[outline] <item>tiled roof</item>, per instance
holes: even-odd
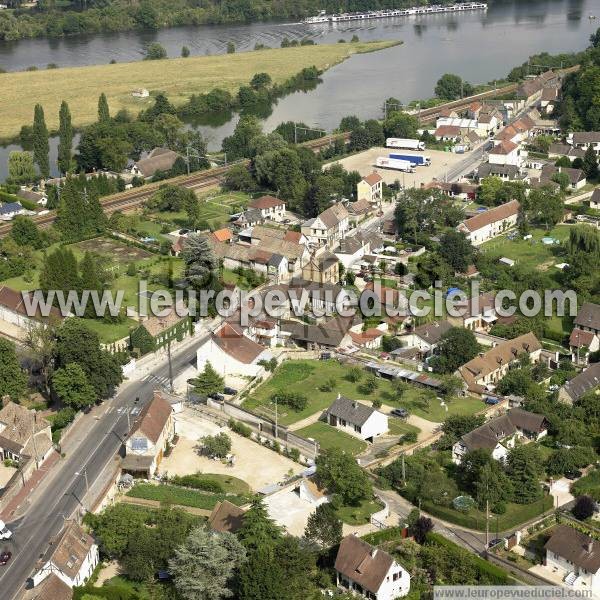
[[[249,206],[252,208],[258,209],[260,210],[272,208],[285,205],[284,201],[275,197],[269,195],[265,195],[251,201],[250,200]]]
[[[563,389],[571,398],[574,401],[578,400],[584,394],[600,386],[600,363],[593,363],[582,372],[571,380],[564,384]]]
[[[596,540],[577,530],[567,525],[558,525],[553,531],[551,538],[547,541],[544,547],[546,550],[552,552],[565,559],[575,566],[584,569],[593,574],[597,574],[600,569],[600,541]]]
[[[3,306],[11,311],[19,314],[39,321],[43,321],[49,319],[60,320],[64,319],[61,313],[56,307],[52,306],[48,317],[42,317],[39,305],[35,315],[32,316],[28,315],[22,293],[14,290],[4,285],[0,285],[0,306]],[[29,292],[29,296],[32,297],[33,292]]]
[[[490,154],[499,155],[507,155],[509,154],[518,148],[518,145],[506,138],[496,145],[489,152]]]
[[[220,242],[224,242],[228,241],[232,239],[233,235],[232,231],[228,228],[223,228],[212,232],[212,234],[216,240]]]
[[[141,174],[145,177],[151,177],[158,171],[167,171],[171,169],[176,161],[180,156],[179,154],[169,149],[161,148],[154,148],[147,157],[136,162],[136,165]]]
[[[13,442],[22,448],[28,443],[34,430],[34,422],[35,424],[35,432],[38,434],[49,427],[50,423],[43,417],[35,414],[35,411],[26,408],[18,404],[8,401],[0,411],[0,435],[5,439]]]
[[[53,573],[43,580],[41,584],[35,588],[33,600],[71,600],[73,596],[73,590],[56,575]]]
[[[249,339],[238,331],[229,323],[225,323],[218,332],[213,335],[213,341],[226,353],[239,362],[246,364],[252,364],[266,349],[261,345]]]
[[[364,179],[363,180],[371,186],[373,186],[382,181],[382,178],[378,173],[374,172],[362,178]]]
[[[596,330],[600,330],[600,305],[589,302],[585,302],[580,308],[576,317],[574,323],[580,327],[584,327]]]
[[[595,334],[590,331],[585,331],[578,328],[574,328],[571,333],[569,340],[569,345],[573,347],[589,347],[593,341]]]
[[[164,398],[160,392],[155,392],[152,400],[145,405],[140,414],[138,421],[135,423],[130,436],[132,436],[139,432],[143,434],[155,444],[158,440],[172,414],[172,405]]]
[[[463,224],[470,232],[476,231],[492,223],[503,220],[518,214],[520,206],[519,202],[516,200],[512,200],[512,201],[478,214],[464,221]]]
[[[213,509],[211,514],[208,519],[208,526],[214,531],[222,533],[227,532],[234,533],[240,529],[243,520],[244,510],[228,501],[225,500],[217,503]]]

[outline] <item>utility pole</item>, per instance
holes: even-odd
[[[489,499],[486,499],[486,546],[485,550],[487,554],[487,552],[489,547]]]
[[[275,395],[275,435],[276,441],[278,438],[278,402],[277,395]]]
[[[38,453],[37,454],[36,440],[36,436],[37,416],[35,410],[33,410],[33,414],[32,415],[33,419],[32,438],[34,452],[35,458],[36,468],[39,468]]]
[[[404,483],[404,485],[406,485],[406,481],[405,462],[405,456],[403,452],[402,457],[402,479]]]

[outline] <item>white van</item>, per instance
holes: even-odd
[[[5,523],[1,520],[0,521],[0,540],[7,540],[11,538],[12,536],[12,532],[7,528]]]

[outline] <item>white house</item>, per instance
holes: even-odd
[[[280,222],[284,219],[285,215],[286,206],[284,201],[275,197],[269,195],[265,195],[250,201],[249,208],[260,211],[261,217],[264,219],[268,219]]]
[[[48,199],[45,193],[41,192],[37,192],[26,188],[22,186],[17,192],[17,196],[23,199],[36,204],[40,206],[46,206]]]
[[[415,328],[410,332],[400,337],[401,341],[411,348],[417,348],[421,357],[425,358],[431,355],[439,343],[443,335],[453,327],[449,321],[446,320],[442,321],[436,321],[419,326]]]
[[[497,165],[511,165],[520,166],[522,162],[522,159],[520,155],[519,145],[511,140],[503,140],[494,146],[489,152],[488,159],[489,163]]]
[[[58,323],[63,320],[62,314],[56,307],[52,306],[47,317],[43,316],[38,306],[35,312],[27,310],[27,306],[22,293],[0,284],[0,321],[5,321],[14,325],[21,329],[26,330],[33,326],[41,323],[54,322]],[[32,292],[24,296],[29,295],[31,301]]]
[[[457,226],[457,230],[463,232],[472,244],[476,246],[503,233],[517,224],[520,206],[518,200],[513,200],[497,207],[481,212],[474,216],[464,221]]]
[[[219,330],[213,333],[210,337],[197,351],[197,369],[202,372],[208,361],[221,376],[234,375],[255,377],[263,368],[257,363],[263,360],[268,360],[272,359],[272,354],[263,346],[245,336],[240,328],[232,323],[226,322]]]
[[[504,414],[491,420],[461,437],[452,447],[452,459],[455,464],[460,464],[465,454],[473,450],[484,449],[491,451],[491,456],[496,460],[505,460],[510,449],[514,447],[518,439],[532,440],[536,441],[547,435],[547,423],[544,416],[529,412],[519,408],[515,408]]]
[[[590,592],[595,597],[600,596],[600,542],[567,525],[558,525],[553,531],[552,535],[544,547],[546,551],[545,560],[545,567],[561,578],[566,586]]]
[[[376,171],[364,177],[357,185],[357,201],[366,200],[371,204],[380,204],[383,197],[383,179]]]
[[[310,243],[317,246],[326,245],[331,249],[335,247],[339,241],[345,237],[349,229],[349,214],[345,206],[341,202],[333,205],[324,211],[315,218],[305,221],[301,227],[301,231]]]
[[[6,203],[0,206],[0,220],[12,220],[15,216],[23,214],[25,210],[22,205],[18,202],[9,202],[11,203]]]
[[[38,569],[31,579],[34,587],[38,585],[51,575],[55,575],[69,587],[82,586],[90,577],[99,560],[98,547],[93,538],[89,535],[75,521],[66,521],[63,529],[53,541],[46,552],[40,560]]]
[[[569,134],[566,141],[575,148],[579,148],[585,151],[591,145],[596,154],[600,153],[600,132],[596,131],[590,131],[588,132],[574,132]]]
[[[389,431],[387,415],[378,411],[372,407],[357,401],[346,398],[338,394],[338,396],[327,411],[327,421],[331,426],[339,428],[361,439],[368,441],[372,441],[377,437]]]
[[[313,480],[305,477],[301,480],[298,489],[299,498],[307,502],[316,508],[318,506],[326,503],[330,501],[329,497],[323,488],[319,487]]]
[[[335,563],[336,578],[338,587],[345,589],[370,600],[392,600],[408,595],[410,588],[410,574],[386,552],[370,545],[352,533],[345,537],[340,544]]]

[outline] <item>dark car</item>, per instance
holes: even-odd
[[[565,477],[570,480],[574,480],[578,479],[582,476],[582,472],[578,470],[572,470],[564,473]]]
[[[397,417],[404,419],[408,418],[409,414],[409,413],[406,409],[402,408],[397,408],[392,410],[390,414]]]
[[[3,552],[1,553],[0,554],[0,566],[3,566],[7,564],[11,558],[13,553],[9,552]]]
[[[234,389],[235,388],[225,386],[223,392],[228,395],[236,395],[238,392],[238,390]]]
[[[210,394],[210,398],[220,401],[224,401],[225,399],[224,395],[220,393],[212,393],[214,394]]]
[[[489,542],[488,547],[489,548],[495,547],[497,545],[502,543],[504,541],[501,539],[495,538],[497,539],[493,539]]]

